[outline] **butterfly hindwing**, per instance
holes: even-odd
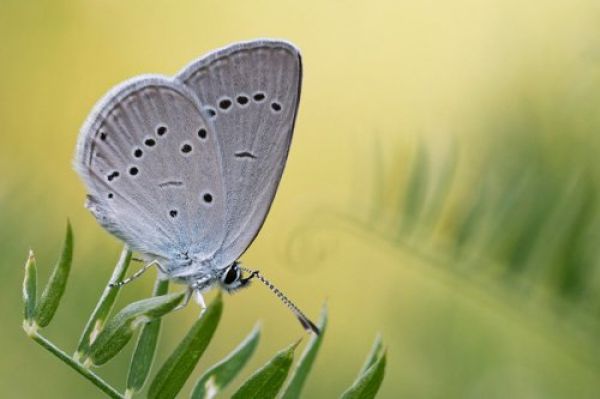
[[[87,206],[103,226],[140,252],[168,259],[187,251],[210,258],[221,245],[224,239],[225,199],[220,152],[212,124],[206,120],[195,97],[187,88],[176,81],[161,77],[143,77],[131,80],[114,89],[100,101],[84,126],[80,135],[75,164],[88,189]]]

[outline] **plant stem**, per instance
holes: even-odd
[[[29,334],[32,339],[61,360],[95,385],[113,399],[124,399],[124,396],[97,375],[90,370],[83,367],[83,365],[77,362],[64,352],[36,331]]]

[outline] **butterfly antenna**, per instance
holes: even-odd
[[[320,334],[318,327],[307,317],[305,315],[292,301],[268,280],[257,270],[250,270],[244,267],[239,267],[244,271],[250,274],[245,280],[246,281],[256,278],[262,282],[266,286],[294,313],[305,330],[309,330],[318,335]]]

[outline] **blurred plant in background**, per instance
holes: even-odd
[[[377,191],[369,219],[360,220],[361,227],[386,240],[401,251],[407,251],[460,280],[504,301],[523,317],[553,330],[557,328],[567,335],[564,339],[576,344],[569,347],[600,367],[600,353],[595,342],[600,330],[598,319],[600,308],[600,269],[599,258],[600,220],[597,173],[588,162],[594,158],[559,160],[540,143],[526,136],[520,138],[510,137],[508,143],[497,143],[482,157],[486,160],[480,165],[471,162],[468,176],[461,177],[457,145],[438,166],[433,165],[432,154],[424,144],[415,151],[409,175],[400,200],[390,195],[390,180],[384,180],[381,174],[376,175]],[[557,318],[548,323],[547,317]]]
[[[0,2],[0,72],[0,244],[2,276],[0,280],[0,342],[6,343],[0,363],[0,384],[5,395],[16,397],[85,397],[98,391],[28,340],[19,327],[22,315],[19,297],[23,259],[31,247],[42,265],[55,255],[66,216],[77,226],[77,246],[69,284],[53,322],[43,332],[59,347],[75,351],[82,325],[96,304],[122,245],[107,235],[82,206],[85,193],[70,165],[78,128],[98,97],[124,78],[146,72],[172,74],[187,60],[230,42],[264,36],[288,38],[302,49],[306,71],[298,121],[286,171],[264,228],[242,261],[265,270],[309,312],[315,312],[325,296],[330,310],[327,336],[303,392],[308,397],[336,397],[355,377],[370,343],[364,340],[380,330],[387,346],[386,377],[379,394],[380,398],[598,398],[600,389],[597,341],[599,304],[598,235],[600,96],[598,5],[594,0],[443,2],[378,1],[369,3],[303,2],[156,2],[77,2],[37,0],[33,2]],[[268,340],[263,340],[238,377],[242,382],[298,337],[298,326],[268,293],[258,289],[223,298],[226,303],[217,334],[181,392],[192,392],[203,371],[219,361],[245,338],[259,317]],[[164,364],[198,314],[187,309],[168,314],[154,364]],[[122,381],[130,366],[132,344],[126,346],[101,372],[106,381]],[[116,309],[151,295],[153,279],[140,279],[118,294]],[[47,387],[31,383],[31,375],[43,375],[55,383]],[[39,267],[40,281],[50,269]],[[236,384],[222,394],[233,394]]]

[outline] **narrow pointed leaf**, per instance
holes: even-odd
[[[410,233],[421,216],[429,184],[429,159],[427,150],[422,143],[419,147],[411,168],[411,174],[406,191],[404,207],[402,217],[401,233]]]
[[[341,399],[371,399],[375,397],[380,387],[384,377],[386,362],[386,353],[384,352],[365,372],[359,376],[352,386],[341,395]]]
[[[33,251],[30,251],[25,267],[25,275],[23,283],[24,316],[25,320],[30,323],[33,319],[35,313],[37,297],[37,272],[35,256],[34,257]]]
[[[256,398],[264,399],[275,398],[283,385],[293,361],[295,349],[300,341],[279,352],[266,364],[252,375],[249,378],[234,394],[231,398],[238,399],[252,399]]]
[[[257,325],[238,347],[233,350],[229,355],[206,371],[200,378],[196,384],[191,396],[192,399],[204,399],[212,398],[235,378],[252,356],[258,344],[260,336],[260,327]]]
[[[359,373],[358,378],[367,371],[380,357],[383,347],[382,342],[381,335],[378,334],[366,359]]]
[[[322,310],[320,319],[318,325],[320,332],[318,336],[313,334],[301,357],[296,366],[281,398],[284,399],[292,399],[299,398],[304,385],[318,353],[327,325],[328,314],[326,305],[324,305]]]
[[[50,323],[56,312],[65,289],[72,262],[73,244],[73,235],[70,223],[68,221],[65,239],[61,255],[55,267],[43,292],[36,310],[35,321],[39,326],[44,327]]]
[[[95,341],[91,344],[89,358],[94,365],[101,365],[105,363],[117,354],[127,343],[131,338],[136,329],[142,325],[158,318],[173,310],[181,301],[186,293],[181,293],[171,294],[147,299],[132,303],[127,306],[107,322],[106,326],[100,333]]]
[[[112,310],[118,294],[120,287],[110,287],[109,283],[115,281],[121,281],[124,277],[130,263],[132,254],[128,247],[124,246],[119,259],[115,267],[111,277],[104,290],[81,335],[74,358],[77,359],[87,357],[91,343],[92,343],[104,326]]]
[[[206,349],[217,327],[222,313],[223,304],[220,294],[205,311],[201,317],[196,321],[182,341],[161,367],[151,384],[149,389],[148,398],[155,399],[167,399],[176,397],[195,367],[199,359]]]
[[[133,354],[128,375],[126,387],[126,396],[131,396],[142,388],[149,374],[154,358],[160,330],[161,320],[160,318],[147,323],[143,326]],[[163,280],[157,279],[153,291],[153,296],[160,296],[165,295],[168,291],[168,280]]]
[[[441,166],[437,171],[438,178],[431,184],[432,190],[430,202],[424,207],[423,224],[425,228],[431,231],[440,220],[443,208],[447,202],[449,193],[456,176],[458,156],[458,147],[456,140],[452,140],[447,155]]]

